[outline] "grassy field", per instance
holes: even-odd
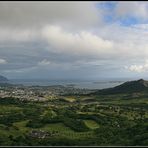
[[[25,121],[17,122],[12,125],[16,126],[19,130],[20,132],[25,133],[34,129],[35,130],[41,130],[49,132],[57,131],[60,134],[57,136],[75,139],[88,137],[92,137],[93,136],[93,132],[92,131],[86,132],[77,132],[73,130],[66,126],[62,123],[46,124],[44,127],[40,128],[32,128],[26,127],[26,125],[28,121],[27,120]],[[94,127],[94,123],[92,122],[93,123],[93,127]],[[10,134],[9,131],[8,133]]]
[[[97,124],[94,120],[84,120],[85,123],[87,127],[91,128],[89,129],[94,129],[99,128],[98,122]]]
[[[18,112],[22,111],[22,108],[18,107],[14,105],[0,105],[0,114],[8,114],[12,112]]]

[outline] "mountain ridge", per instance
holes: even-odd
[[[95,92],[92,94],[104,94],[102,95],[108,94],[112,94],[127,93],[132,93],[137,92],[148,91],[148,81],[147,81],[143,79],[138,79],[140,80],[128,81],[126,82],[117,86],[110,88],[102,89]]]

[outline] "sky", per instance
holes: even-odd
[[[97,80],[103,78],[148,78],[148,2],[144,2],[137,1],[133,2],[117,1],[103,1],[95,2],[97,1],[73,2],[60,1],[52,2],[53,1],[35,2],[21,2],[1,1],[0,4],[0,74],[11,79],[81,79],[90,80],[92,79]]]

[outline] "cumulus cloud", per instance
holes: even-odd
[[[147,59],[148,55],[148,47],[147,38],[146,40],[148,33],[148,28],[147,24],[143,24],[128,26],[122,26],[115,24],[116,25],[112,25],[104,27],[98,34],[104,38],[114,42],[114,51],[115,49],[114,55],[116,55],[111,57],[114,58],[123,58],[123,60],[129,60],[134,59],[139,60],[143,59],[143,60]]]
[[[98,55],[102,56],[102,54],[110,54],[114,51],[113,48],[113,41],[110,41],[106,39],[104,39],[98,35],[95,34],[90,31],[85,30],[73,31],[68,31],[64,28],[62,26],[56,25],[46,25],[38,29],[20,29],[4,28],[0,28],[0,39],[1,45],[8,46],[12,47],[12,43],[20,46],[20,42],[21,43],[39,42],[44,45],[48,42],[48,51],[58,53],[71,54],[75,56],[76,55],[83,55],[98,56]]]
[[[43,38],[49,43],[49,47],[48,50],[52,50],[53,52],[62,53],[69,53],[75,55],[98,55],[107,53],[111,53],[113,48],[113,42],[109,41],[110,40],[105,40],[98,36],[88,31],[81,31],[77,33],[74,33],[66,31],[62,28],[59,26],[48,26],[44,28],[43,27],[42,34]]]
[[[148,61],[147,59],[143,65],[135,65],[137,64],[129,66],[125,66],[125,69],[129,69],[127,70],[134,72],[138,72],[139,73],[148,71]]]

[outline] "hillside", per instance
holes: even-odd
[[[103,95],[107,94],[111,94],[126,93],[130,93],[139,92],[148,91],[148,81],[141,79],[134,81],[129,81],[122,84],[118,86],[111,88],[99,90],[92,94],[103,94]]]

